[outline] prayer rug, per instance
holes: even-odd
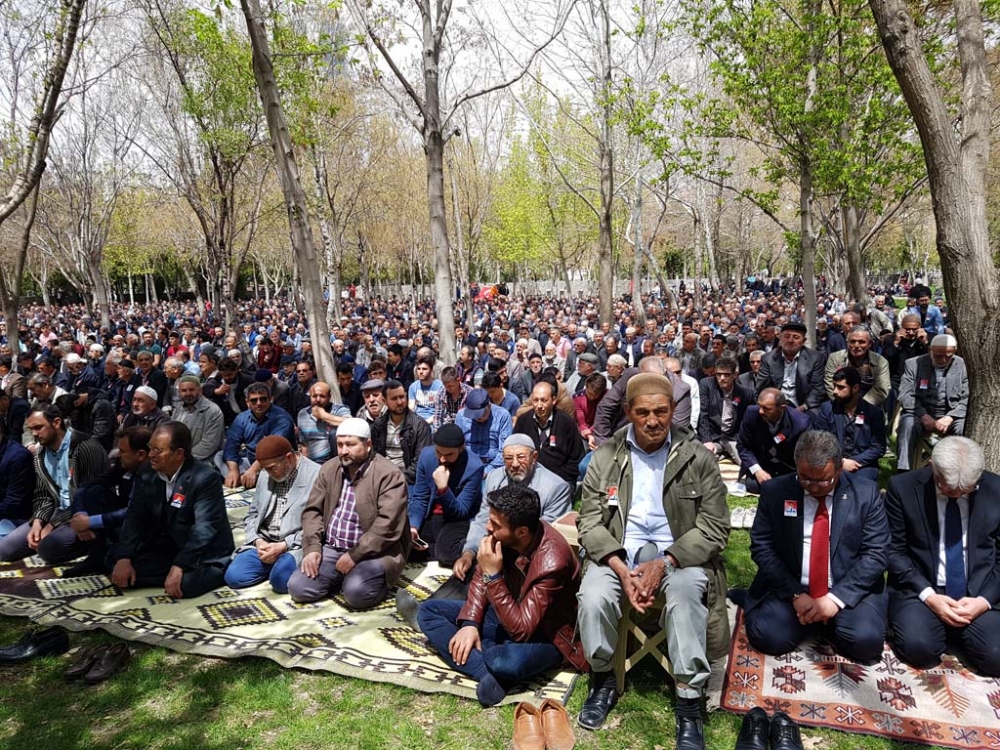
[[[368,680],[393,683],[424,692],[440,692],[475,699],[475,683],[450,669],[437,655],[419,632],[412,630],[395,611],[393,590],[387,600],[367,612],[350,610],[340,595],[312,604],[296,604],[286,595],[275,594],[267,583],[238,591],[222,588],[194,600],[176,600],[155,589],[121,591],[102,575],[67,579],[58,577],[62,569],[46,567],[34,557],[18,563],[0,564],[0,614],[26,616],[43,625],[59,625],[71,631],[103,630],[117,637],[184,652],[226,658],[253,656],[268,658],[285,667],[324,671]],[[561,669],[512,691],[505,703],[528,701],[539,704],[543,699],[569,700],[577,674]],[[423,601],[450,576],[450,570],[433,565],[408,565],[397,585]],[[238,545],[243,535],[241,520],[250,501],[237,493],[226,498]]]
[[[798,649],[782,657],[767,656],[754,650],[747,641],[742,610],[740,609],[722,692],[722,709],[742,715],[757,705],[770,713],[781,710],[802,725],[878,736],[897,741],[948,747],[981,750],[1000,748],[1000,679],[980,677],[967,670],[956,657],[947,653],[939,667],[923,670],[912,668],[899,661],[887,644],[880,662],[867,667],[841,658],[822,640],[805,641]]]

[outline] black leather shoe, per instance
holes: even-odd
[[[83,679],[86,684],[91,685],[104,681],[122,669],[132,656],[128,647],[125,643],[118,643],[102,651],[92,668],[87,672]]]
[[[64,678],[69,681],[81,679],[90,671],[106,647],[97,646],[84,649],[78,654],[76,659],[64,672]]]
[[[677,717],[676,750],[705,750],[705,746],[703,726],[701,718]]]
[[[59,627],[52,627],[41,630],[29,631],[17,643],[0,649],[0,665],[22,663],[38,657],[62,654],[69,650],[69,641],[67,633]]]
[[[579,725],[583,728],[589,730],[596,730],[602,726],[611,710],[616,704],[619,696],[616,689],[614,676],[611,672],[600,675],[593,675],[590,690],[577,719]]]
[[[756,706],[744,716],[734,750],[768,750],[768,741],[770,729],[770,723],[766,711]]]
[[[770,741],[772,750],[803,750],[803,746],[798,725],[785,712],[776,712],[770,722]]]

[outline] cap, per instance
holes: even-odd
[[[83,363],[85,360],[74,352],[72,352],[64,356],[64,361],[68,364],[76,364]]]
[[[532,439],[528,435],[521,433],[514,433],[507,437],[503,444],[503,450],[509,447],[520,446],[527,447],[537,451],[537,447]]]
[[[254,381],[260,383],[264,383],[268,382],[273,378],[273,374],[270,370],[264,369],[258,369],[255,373],[254,377]]]
[[[366,420],[352,417],[344,420],[337,428],[337,436],[348,437],[357,437],[363,440],[369,440],[371,437],[371,432],[369,424]]]
[[[487,392],[482,389],[475,389],[470,391],[466,398],[464,412],[469,419],[476,420],[482,417],[488,407],[489,399]]]
[[[254,456],[257,462],[264,461],[284,457],[293,450],[291,444],[285,437],[277,435],[270,435],[261,439],[257,444]]]
[[[378,390],[384,389],[385,381],[379,378],[373,378],[364,382],[361,387],[361,391]]]
[[[444,425],[436,431],[433,437],[434,444],[440,447],[447,448],[462,448],[465,444],[465,438],[462,429],[453,423]]]
[[[578,355],[577,360],[579,361],[586,362],[597,367],[600,363],[600,359],[595,353],[586,352]]]
[[[154,389],[148,386],[139,386],[134,390],[134,395],[142,395],[152,400],[154,403],[158,401],[158,394]]]
[[[792,321],[785,324],[781,329],[782,333],[789,331],[798,332],[802,334],[802,335],[806,335],[807,329],[805,325],[799,322]]]

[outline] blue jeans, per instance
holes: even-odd
[[[513,641],[503,628],[493,608],[487,607],[481,630],[481,650],[472,649],[465,665],[457,665],[449,654],[449,642],[458,631],[457,618],[465,602],[450,600],[427,600],[421,604],[418,613],[418,622],[421,629],[446,663],[452,668],[478,682],[489,672],[504,688],[527,680],[536,675],[559,666],[563,660],[561,652],[550,642],[543,640],[534,640],[522,643]]]
[[[266,564],[261,561],[255,549],[248,549],[236,555],[226,570],[225,581],[230,588],[237,589],[253,586],[268,579],[274,592],[281,594],[288,594],[288,580],[297,567],[296,559],[289,553],[284,553],[272,564]]]

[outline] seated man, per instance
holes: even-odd
[[[804,323],[790,322],[782,326],[779,346],[764,355],[756,381],[758,389],[775,388],[783,393],[787,402],[799,411],[814,410],[826,399],[823,380],[826,355],[805,346],[806,330]]]
[[[157,405],[158,394],[151,386],[137,386],[134,390],[130,406],[130,413],[126,415],[122,423],[122,427],[145,427],[152,430],[161,423],[166,421],[170,418]]]
[[[866,328],[857,326],[848,333],[846,350],[830,353],[825,366],[824,383],[827,397],[832,399],[834,392],[834,373],[847,366],[857,369],[859,373],[869,373],[862,381],[861,394],[863,400],[879,408],[883,408],[889,393],[891,384],[889,363],[884,357],[872,350],[873,341],[871,332]]]
[[[268,580],[274,592],[283,594],[288,592],[288,581],[302,559],[302,512],[318,475],[320,466],[304,456],[298,455],[285,438],[276,435],[263,438],[257,445],[256,457],[265,475],[257,483],[254,500],[244,520],[246,542],[236,552],[226,572],[225,579],[227,585],[234,589],[249,587]]]
[[[670,603],[660,615],[676,684],[677,750],[700,750],[705,748],[700,705],[710,674],[710,661],[727,653],[730,635],[726,606],[725,566],[722,557],[730,531],[726,492],[714,456],[695,439],[689,428],[672,424],[673,408],[671,381],[661,374],[635,374],[628,384],[625,407],[630,426],[621,430],[595,452],[583,482],[583,498],[577,523],[581,548],[588,557],[579,594],[579,627],[585,654],[593,670],[591,688],[578,720],[585,729],[599,729],[618,699],[612,667],[618,638],[618,624],[624,600],[642,614],[661,596]]]
[[[893,648],[901,660],[922,670],[936,667],[949,642],[959,645],[972,668],[985,676],[1000,677],[1000,554],[996,543],[1000,535],[1000,476],[986,470],[983,450],[972,440],[961,437],[945,437],[933,448],[931,466],[891,478],[885,503],[892,537],[889,553],[889,621],[893,631]]]
[[[948,435],[963,435],[970,390],[964,359],[956,355],[957,340],[952,335],[942,334],[932,338],[929,353],[907,360],[904,366],[899,392],[901,411],[897,435],[898,470],[902,472],[910,469],[916,447],[925,434],[940,437]]]
[[[107,454],[101,445],[85,434],[71,429],[64,421],[60,410],[52,405],[36,407],[29,415],[25,424],[40,447],[33,457],[34,496],[30,519],[13,530],[0,541],[0,561],[18,560],[37,553],[49,564],[58,564],[72,559],[84,551],[86,545],[69,524],[77,504],[79,491],[106,472],[108,464]],[[100,508],[91,506],[90,512],[100,512]]]
[[[150,438],[150,467],[137,477],[119,541],[112,553],[115,563],[110,576],[113,583],[120,588],[162,587],[166,594],[175,598],[194,598],[223,585],[225,571],[234,550],[234,541],[227,515],[221,476],[208,464],[194,460],[191,454],[191,433],[183,423],[171,421],[158,426]]]
[[[308,388],[309,405],[300,409],[296,417],[301,453],[318,465],[322,465],[336,455],[336,427],[345,419],[351,416],[347,406],[332,403],[332,389],[326,382],[316,381]]]
[[[450,568],[460,556],[471,522],[481,507],[484,468],[480,460],[468,450],[462,430],[455,424],[446,424],[433,435],[433,445],[424,449],[419,458],[415,483],[410,491],[408,512],[412,539],[427,542],[427,550],[417,550],[417,557],[428,557]]]
[[[260,466],[255,459],[256,444],[267,435],[282,435],[294,446],[296,442],[293,422],[286,411],[273,404],[270,389],[264,383],[254,383],[246,388],[247,410],[238,414],[227,432],[223,456],[228,472],[225,479],[225,486],[231,488],[243,487],[248,489],[255,487]]]
[[[3,424],[8,435],[20,444],[23,438],[25,420],[30,410],[30,406],[26,398],[12,397],[4,390],[0,389],[0,420]]]
[[[20,444],[19,437],[8,434],[7,424],[0,419],[0,540],[5,537],[17,528],[25,524],[32,514],[32,501],[34,490],[33,458],[31,453]]]
[[[740,463],[737,445],[737,436],[746,410],[753,402],[753,392],[745,389],[736,382],[737,363],[733,358],[723,357],[717,361],[714,378],[705,378],[699,382],[700,402],[700,412],[697,430],[699,440],[718,457],[727,457],[736,464]]]
[[[426,421],[419,417],[409,408],[406,389],[400,381],[390,380],[386,382],[384,391],[387,410],[371,427],[373,447],[376,453],[387,458],[403,472],[408,487],[412,487],[416,479],[418,461],[422,451],[432,444],[430,428]]]
[[[579,475],[579,465],[585,454],[585,447],[574,417],[569,416],[556,406],[558,388],[547,381],[541,381],[532,389],[530,402],[533,408],[517,418],[512,431],[530,436],[539,451],[539,461],[565,481],[575,484]]]
[[[367,610],[382,601],[403,570],[411,542],[406,523],[406,486],[402,473],[389,461],[372,450],[369,425],[363,419],[349,418],[339,424],[337,438],[338,455],[322,466],[302,513],[302,563],[288,581],[288,591],[295,602],[311,602],[341,592],[348,607]]]
[[[493,407],[485,390],[477,388],[468,393],[465,404],[456,417],[455,422],[463,431],[466,444],[471,452],[478,456],[484,467],[484,471],[487,475],[494,470],[503,466],[502,447],[505,440],[512,434],[512,420],[510,415],[505,409]]]
[[[774,477],[794,473],[794,449],[799,436],[811,427],[810,417],[798,410],[789,408],[784,394],[776,388],[765,388],[758,396],[757,405],[748,407],[739,430],[737,445],[742,471],[748,492],[757,493],[763,483]]]
[[[540,518],[540,501],[533,489],[511,484],[488,495],[489,515],[485,535],[478,548],[478,564],[465,602],[449,600],[427,601],[419,608],[418,624],[447,665],[477,681],[477,698],[484,707],[499,704],[511,686],[565,663],[582,670],[587,668],[579,643],[575,641],[576,608],[574,599],[579,579],[579,563],[563,536]]]
[[[877,485],[841,470],[842,454],[836,437],[828,432],[808,431],[798,441],[794,454],[797,476],[781,476],[763,485],[751,536],[751,555],[758,568],[745,602],[746,631],[751,646],[766,654],[779,655],[791,652],[813,630],[821,629],[842,657],[869,663],[882,655],[886,629],[886,603],[884,577],[888,559],[889,529]]]
[[[842,470],[876,483],[879,473],[879,459],[885,454],[887,443],[885,417],[882,409],[861,398],[861,375],[856,368],[848,366],[837,370],[832,377],[833,389],[832,400],[824,403],[814,414],[815,429],[834,434],[840,443],[843,455]]]
[[[197,376],[184,374],[178,381],[179,404],[172,413],[173,418],[187,425],[192,434],[192,456],[197,460],[212,462],[217,454],[222,450],[225,435],[224,416],[219,406],[204,397],[201,385]]]

